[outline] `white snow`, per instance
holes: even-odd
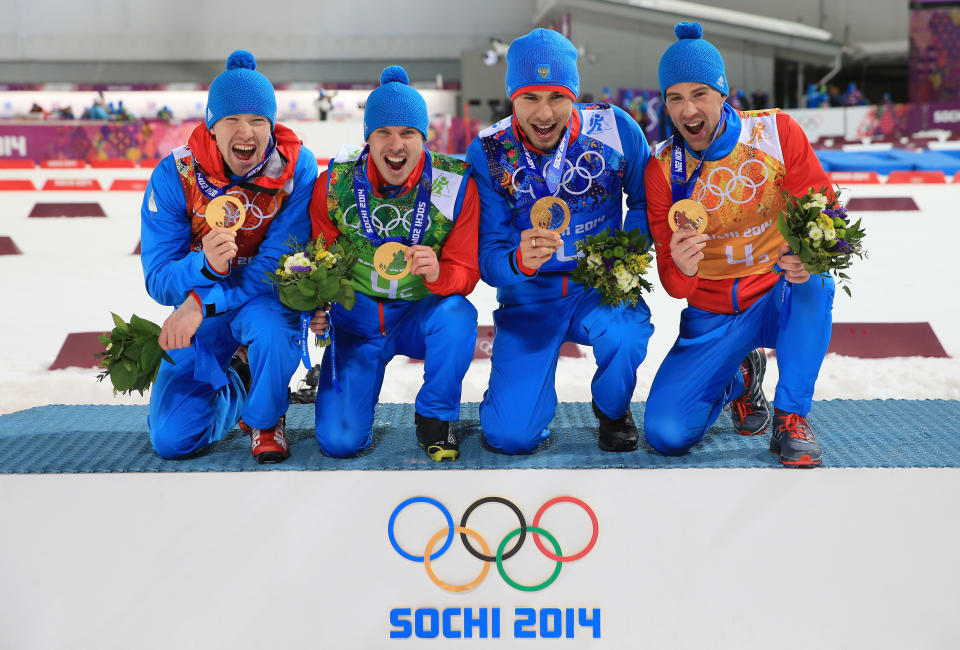
[[[0,192],[0,235],[11,236],[24,254],[0,256],[0,293],[4,304],[0,327],[0,414],[47,404],[146,404],[149,396],[114,397],[108,384],[95,382],[95,368],[47,371],[69,332],[104,331],[111,328],[110,310],[128,319],[133,312],[160,324],[170,310],[154,303],[145,292],[139,257],[131,254],[138,242],[141,195],[135,192]],[[838,291],[834,311],[834,322],[929,322],[951,358],[908,358],[862,359],[828,355],[822,368],[814,399],[960,399],[960,333],[954,257],[960,230],[956,209],[960,196],[960,185],[852,185],[843,197],[913,196],[921,211],[861,213],[868,233],[866,242],[870,257],[851,270],[853,298]],[[673,342],[683,302],[668,297],[654,277],[655,291],[649,297],[656,331],[649,344],[648,357],[639,370],[634,400],[645,401],[655,370]],[[584,348],[584,359],[560,358],[557,375],[557,390],[560,401],[590,401],[589,382],[595,369],[590,349]],[[422,366],[399,356],[388,366],[381,396],[383,402],[413,402],[422,378]],[[106,189],[113,178],[148,178],[150,170],[3,170],[0,178],[31,178],[36,186],[51,177],[96,177]],[[27,218],[35,202],[99,202],[108,218]],[[480,401],[489,376],[490,360],[473,362],[464,382],[463,401]],[[480,325],[491,325],[496,291],[481,283],[470,297],[478,309]],[[765,384],[768,395],[772,397],[777,376],[775,359],[771,359]],[[301,368],[290,383],[294,388],[305,373]],[[320,351],[313,352],[314,362],[319,362]]]

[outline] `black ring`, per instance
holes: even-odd
[[[500,503],[510,508],[517,515],[520,525],[520,533],[517,541],[514,547],[510,550],[503,554],[502,559],[508,559],[517,553],[520,549],[525,540],[527,528],[523,514],[516,505],[504,498],[493,496],[489,496],[476,501],[467,508],[462,517],[460,524],[461,527],[465,527],[469,516],[476,508],[483,504],[491,502]],[[467,550],[475,557],[487,562],[496,562],[498,557],[484,555],[475,549],[470,543],[466,534],[460,533],[461,540]]]

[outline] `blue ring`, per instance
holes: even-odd
[[[439,509],[446,519],[448,527],[448,534],[446,540],[441,548],[430,556],[431,561],[435,560],[448,550],[452,542],[454,535],[454,525],[452,517],[450,513],[443,504],[436,500],[428,497],[411,497],[398,505],[393,511],[389,519],[388,526],[388,534],[389,540],[394,549],[403,557],[411,561],[424,563],[424,556],[416,556],[408,553],[400,547],[395,537],[394,532],[395,521],[401,510],[412,503],[421,502],[433,505]]]

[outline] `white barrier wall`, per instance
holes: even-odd
[[[671,470],[578,470],[256,472],[69,476],[0,476],[0,647],[21,650],[271,648],[297,649],[502,648],[717,649],[960,648],[958,576],[960,572],[960,527],[951,513],[960,482],[958,469],[892,470]],[[512,501],[529,527],[552,498],[564,495],[579,498],[596,516],[596,527],[583,507],[565,502],[547,507],[536,525],[558,540],[564,559],[597,542],[582,558],[557,564],[537,548],[530,533],[517,554],[498,565],[472,558],[458,536],[430,568],[401,556],[390,543],[391,531],[402,551],[422,556],[432,535],[439,553],[448,529],[441,506],[456,526],[472,503],[492,495]],[[482,538],[493,554],[513,548],[519,518],[504,504],[487,502],[471,513],[466,523],[475,549]],[[390,516],[408,497],[432,497],[440,506],[417,502]],[[534,592],[513,588],[507,579],[528,587],[546,582],[558,570],[555,581]],[[437,586],[475,582],[475,588],[454,593]]]

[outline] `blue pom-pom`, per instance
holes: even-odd
[[[256,70],[257,64],[254,57],[250,52],[243,50],[237,50],[231,53],[226,62],[226,70],[241,68],[253,70]]]
[[[381,75],[380,80],[381,86],[391,82],[398,82],[409,86],[409,78],[407,73],[401,66],[391,65],[384,69]]]
[[[702,26],[696,22],[680,22],[675,27],[675,34],[678,39],[698,39],[702,38]]]

